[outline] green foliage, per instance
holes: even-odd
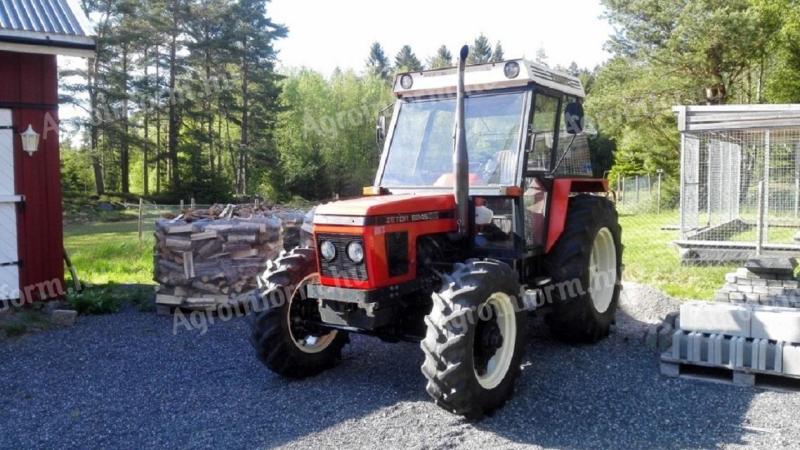
[[[61,180],[63,192],[76,193],[88,193],[93,191],[94,184],[90,167],[91,162],[88,153],[82,150],[75,150],[67,142],[61,145]]]
[[[395,57],[395,69],[398,73],[419,71],[423,70],[423,66],[409,45],[404,45]]]
[[[437,51],[435,56],[428,60],[428,69],[438,69],[450,67],[454,65],[452,53],[448,49],[446,45],[442,45]]]
[[[502,45],[500,41],[499,40],[496,44],[491,56],[490,61],[491,62],[499,62],[503,61],[505,57],[504,52]]]
[[[4,325],[3,324],[3,329],[7,337],[18,337],[24,335],[28,330],[28,326],[24,323],[19,322],[16,322]]]
[[[107,286],[91,287],[77,293],[72,293],[67,296],[68,304],[80,314],[87,315],[101,315],[119,312],[123,304],[123,299],[118,296],[116,291],[112,285]]]
[[[283,111],[279,114],[276,135],[280,163],[272,172],[264,193],[279,194],[279,198],[269,197],[276,200],[284,200],[289,195],[297,195],[309,199],[319,199],[330,198],[333,194],[348,195],[358,195],[363,186],[371,184],[379,159],[380,150],[375,147],[374,122],[379,110],[391,102],[391,93],[381,78],[373,76],[359,77],[352,72],[338,72],[328,80],[318,73],[305,69],[287,76],[282,85],[281,104]]]
[[[619,31],[611,40],[610,47],[616,55],[630,58],[656,66],[664,73],[669,72],[691,80],[698,88],[713,89],[707,93],[708,101],[726,103],[728,96],[745,75],[750,64],[764,55],[777,30],[778,24],[773,15],[760,14],[750,0],[697,0],[689,2],[678,2],[671,0],[604,0],[608,18]]]
[[[374,76],[376,76],[384,80],[388,80],[391,72],[391,65],[388,58],[385,53],[383,48],[379,42],[375,42],[371,45],[368,59],[366,64],[368,73]]]
[[[488,63],[492,57],[492,48],[488,38],[482,34],[476,38],[473,44],[470,48],[470,52],[467,61],[468,64],[481,64]]]

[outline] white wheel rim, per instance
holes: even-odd
[[[590,292],[593,304],[596,310],[601,314],[607,312],[612,303],[617,281],[617,262],[616,247],[612,233],[608,228],[602,228],[597,234],[594,241],[591,252],[589,272]]]
[[[493,306],[497,316],[491,318],[496,321],[503,339],[502,345],[488,361],[485,373],[482,375],[478,374],[477,368],[474,368],[475,375],[480,385],[485,389],[490,390],[496,388],[505,378],[509,370],[515,350],[517,332],[517,328],[515,310],[512,300],[508,295],[499,292],[492,295],[482,307]]]
[[[319,353],[325,350],[333,341],[337,335],[337,331],[333,330],[327,334],[320,336],[309,335],[296,337],[292,331],[291,304],[300,293],[300,289],[313,282],[318,281],[319,277],[317,274],[312,274],[304,279],[298,284],[289,300],[290,304],[287,310],[287,317],[289,333],[292,340],[297,348],[304,353],[313,354]]]

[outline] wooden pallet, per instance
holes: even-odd
[[[788,392],[800,392],[800,377],[783,373],[745,368],[734,368],[730,366],[718,366],[710,363],[679,360],[670,357],[672,353],[668,352],[661,356],[660,371],[663,376],[693,380],[697,380],[746,387],[753,387],[768,390]]]

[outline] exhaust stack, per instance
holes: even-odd
[[[458,229],[458,236],[462,238],[468,237],[469,229],[469,170],[465,123],[465,72],[466,62],[469,52],[469,47],[465,45],[460,52],[458,67],[458,76],[455,123],[455,138],[453,162],[454,178],[454,194],[456,206]]]

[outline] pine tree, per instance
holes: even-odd
[[[404,45],[398,53],[395,59],[395,68],[397,72],[414,72],[423,70],[423,66],[412,50],[410,46]]]
[[[548,57],[543,47],[539,47],[541,48],[537,49],[535,60],[536,62],[545,66],[548,66],[547,59],[548,61]]]
[[[498,41],[495,46],[494,50],[492,54],[490,62],[494,62],[495,63],[504,61],[505,57],[504,52],[502,45],[500,41]]]
[[[240,131],[240,141],[234,160],[236,194],[245,195],[248,185],[248,170],[250,161],[264,163],[274,156],[270,154],[270,140],[274,121],[272,117],[278,108],[277,101],[279,90],[277,83],[278,77],[273,70],[278,55],[273,46],[274,41],[286,36],[288,29],[282,25],[274,23],[266,14],[268,0],[240,0],[233,12],[238,21],[234,36],[237,42],[240,85],[240,106],[241,114]]]
[[[453,58],[451,53],[446,46],[447,45],[442,45],[437,51],[436,55],[428,60],[428,67],[431,69],[439,69],[453,66]]]
[[[390,75],[391,69],[389,61],[380,43],[375,41],[370,48],[369,56],[366,63],[368,72],[373,75],[380,77],[381,79],[388,80]]]
[[[476,38],[470,51],[467,63],[470,64],[481,64],[488,63],[492,58],[492,49],[489,40],[485,35],[481,34],[478,38]]]

